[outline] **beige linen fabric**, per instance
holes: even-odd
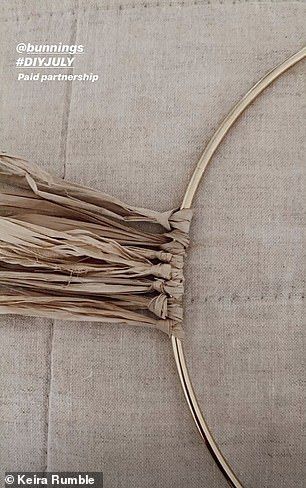
[[[18,154],[59,177],[100,190],[132,205],[162,211],[179,206],[187,183],[203,147],[229,109],[263,74],[302,46],[305,11],[304,1],[150,1],[44,1],[2,1],[0,8],[1,30],[1,151]],[[196,390],[210,426],[220,446],[246,487],[303,488],[302,400],[302,309],[304,294],[302,244],[302,197],[304,150],[303,109],[305,65],[299,64],[268,89],[240,119],[214,158],[195,201],[190,246],[187,256],[184,330],[187,358]],[[106,487],[221,488],[227,487],[198,436],[181,393],[168,338],[157,331],[143,328],[11,316],[1,318],[1,383],[0,468],[4,469],[51,470],[104,470]],[[78,58],[74,72],[99,73],[98,83],[26,83],[16,81],[16,42],[84,43],[86,53]]]

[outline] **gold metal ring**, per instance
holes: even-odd
[[[287,70],[306,57],[306,47],[305,47],[289,58],[266,75],[257,83],[247,93],[234,107],[223,121],[205,148],[190,180],[184,196],[181,208],[190,208],[194,197],[204,173],[213,155],[229,130],[242,113],[255,99],[264,90],[275,80]],[[187,368],[184,352],[183,345],[180,339],[173,336],[171,338],[173,351],[176,365],[179,376],[185,397],[197,428],[208,447],[219,468],[222,472],[227,480],[230,486],[237,488],[244,488],[236,476],[220,450],[209,429],[198,403]]]

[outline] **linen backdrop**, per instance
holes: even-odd
[[[253,84],[271,68],[302,47],[306,4],[302,1],[108,0],[3,1],[0,7],[1,43],[1,150],[34,161],[55,175],[102,190],[133,205],[162,210],[177,207],[203,147],[227,112]],[[208,424],[229,461],[247,488],[302,488],[302,311],[303,299],[302,218],[304,84],[305,64],[300,63],[268,89],[243,115],[215,155],[195,200],[190,245],[186,267],[185,321],[187,361]],[[183,398],[168,338],[160,332],[138,327],[5,316],[0,317],[1,408],[0,419],[0,476],[7,470],[104,471],[105,487],[223,488],[227,486],[198,435]],[[74,73],[93,72],[100,76],[96,83],[66,82],[35,83],[17,81],[16,50],[17,42],[83,44],[86,52],[75,61]]]

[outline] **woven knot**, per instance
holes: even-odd
[[[170,268],[165,269],[161,264],[154,266],[154,275],[163,278],[152,281],[151,290],[159,293],[149,301],[148,310],[160,318],[158,327],[165,331],[167,330],[169,334],[182,334],[183,305],[182,307],[184,287],[184,281],[183,272],[184,258],[189,241],[188,235],[192,213],[191,210],[184,209],[172,213],[169,220],[171,230],[163,235],[168,239],[159,246],[166,252]]]

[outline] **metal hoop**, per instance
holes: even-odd
[[[247,93],[234,107],[223,121],[205,148],[190,180],[181,205],[181,209],[186,208],[190,208],[194,197],[204,173],[213,155],[229,130],[242,113],[255,99],[264,90],[275,80],[287,70],[306,57],[306,46],[281,64],[272,70],[257,83]],[[186,400],[197,428],[201,436],[208,447],[219,468],[227,480],[230,486],[237,488],[244,488],[236,476],[220,450],[209,429],[198,403],[187,368],[182,341],[172,335],[171,339],[174,357],[178,373]]]

